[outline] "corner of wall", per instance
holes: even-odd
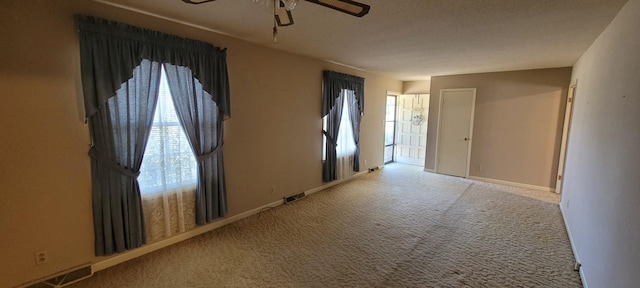
[[[430,78],[426,80],[412,81],[403,81],[403,94],[430,94],[431,80]]]

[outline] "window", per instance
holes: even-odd
[[[350,115],[351,105],[348,103],[351,103],[353,99],[353,91],[347,90],[342,90],[343,107],[338,134],[336,139],[337,173],[337,179],[345,178],[353,174],[353,157],[356,151],[355,141],[353,135],[352,121]],[[326,160],[326,149],[324,149],[326,142],[326,137],[323,137],[323,160]],[[327,130],[327,116],[323,117],[323,130]]]
[[[396,102],[397,98],[393,95],[388,95],[386,105],[385,128],[384,154],[384,164],[390,163],[394,161],[395,134],[396,120]]]
[[[196,225],[204,225],[227,214],[226,191],[222,144],[223,120],[230,117],[230,94],[225,49],[200,41],[175,36],[90,16],[78,16],[78,22],[83,91],[86,116],[89,126],[92,146],[90,147],[95,249],[96,256],[105,256],[142,246],[148,242],[146,228],[159,226],[147,221],[149,209],[143,209],[143,202],[161,198],[164,206],[184,194],[195,195],[193,204],[184,205],[193,215]],[[172,106],[166,91],[162,94],[161,108],[157,109],[156,102],[161,78],[178,96]],[[155,197],[149,197],[149,193],[191,185],[195,182],[197,189],[160,193]],[[180,133],[181,129],[175,116],[162,116],[175,106],[190,145]],[[145,193],[145,197],[140,197],[140,185]],[[162,78],[162,68],[165,68],[166,78]],[[115,196],[125,201],[111,201]],[[196,167],[192,154],[198,158]],[[106,42],[113,44],[105,47]],[[202,84],[199,79],[206,79]]]
[[[326,120],[326,124],[323,130],[325,140],[333,142],[332,145],[324,144],[327,153],[323,162],[322,175],[323,182],[329,182],[352,175],[360,170],[360,151],[359,147],[360,143],[360,125],[362,118],[364,107],[364,78],[332,71],[328,70],[324,70],[322,80],[323,84],[322,95],[322,117],[329,116]],[[346,161],[345,157],[337,157],[338,154],[344,155],[343,150],[339,152],[336,149],[345,149],[349,152],[351,143],[354,144],[353,154],[349,155],[350,161]],[[352,140],[345,143],[343,139],[348,137],[347,135],[341,136],[338,134],[347,130],[346,126],[352,126]],[[338,112],[347,109],[346,116]],[[344,175],[339,175],[341,169],[345,172]],[[345,116],[350,119],[342,121]],[[349,165],[350,169],[343,169]],[[342,168],[337,166],[345,164]],[[344,142],[342,144],[338,143],[340,141]]]
[[[343,108],[343,113],[342,113],[338,136],[336,140],[337,142],[337,157],[352,156],[355,152],[356,148],[355,143],[353,136],[353,132],[351,120],[350,115],[350,107],[348,99],[350,97],[344,97]],[[350,94],[345,92],[343,89],[343,93]]]
[[[148,196],[163,192],[169,192],[179,190],[194,190],[197,179],[197,164],[191,148],[176,113],[164,69],[161,75],[157,107],[154,116],[153,123],[145,151],[138,179],[142,196]]]

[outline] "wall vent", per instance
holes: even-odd
[[[94,274],[93,273],[90,265],[82,266],[83,267],[75,268],[69,272],[63,272],[49,279],[27,286],[25,288],[40,288],[63,287],[69,285],[90,277]]]
[[[290,196],[288,196],[284,197],[284,203],[287,204],[288,204],[297,200],[305,197],[306,196],[304,192]]]

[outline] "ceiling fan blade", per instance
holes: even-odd
[[[293,18],[291,12],[285,8],[285,4],[282,1],[278,1],[279,5],[280,6],[276,8],[274,16],[276,20],[278,26],[282,27],[289,26],[294,24]]]
[[[338,11],[352,15],[357,17],[361,17],[367,14],[370,10],[370,6],[365,4],[350,0],[307,0],[305,1],[310,2],[327,7]]]
[[[210,2],[216,1],[214,0],[183,0],[183,2],[191,4],[200,4]]]

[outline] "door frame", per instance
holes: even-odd
[[[397,142],[396,137],[397,137],[398,103],[398,99],[399,95],[393,94],[387,94],[385,103],[385,107],[387,107],[386,102],[390,96],[395,98],[395,107],[393,124],[393,132],[392,143],[389,145],[386,144],[386,124],[390,121],[387,121],[386,117],[388,112],[385,108],[385,118],[384,122],[385,126],[385,137],[383,145],[383,159],[384,165],[395,162],[396,157],[396,146]],[[392,151],[391,154],[391,161],[385,161],[384,157],[386,153],[386,148],[390,146]]]
[[[395,138],[397,134],[397,127],[395,127],[397,124],[398,110],[398,106],[397,104],[398,96],[402,94],[399,92],[387,90],[386,92],[384,110],[383,128],[382,149],[382,157],[383,165],[389,164],[395,162],[395,150],[396,140]],[[390,162],[386,162],[384,158],[385,154],[385,150],[386,146],[385,141],[386,123],[386,109],[387,105],[386,104],[386,100],[388,96],[392,96],[396,97],[395,118],[394,132],[392,154],[392,159],[394,159]]]
[[[438,121],[436,137],[435,158],[435,162],[434,169],[436,173],[441,174],[438,172],[439,158],[439,154],[440,136],[441,128],[442,108],[444,100],[443,95],[446,92],[451,92],[472,91],[473,93],[472,97],[469,134],[469,142],[467,152],[467,156],[465,174],[464,178],[469,178],[470,168],[471,153],[473,138],[474,118],[475,114],[476,88],[454,88],[452,89],[441,89],[438,102],[439,102],[438,113]]]
[[[560,194],[562,192],[562,188],[564,181],[564,168],[566,161],[567,152],[567,148],[569,140],[571,125],[573,114],[573,106],[575,102],[576,91],[577,87],[577,79],[576,82],[570,85],[567,97],[563,125],[563,130],[561,138],[559,159],[558,160],[556,183],[555,192]]]

